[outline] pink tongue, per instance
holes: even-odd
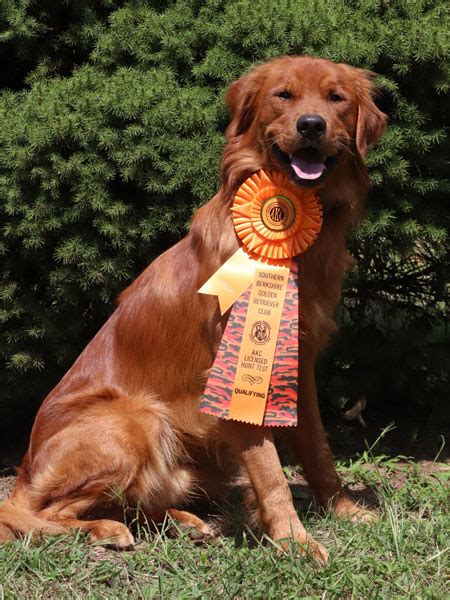
[[[308,161],[298,157],[293,157],[291,160],[291,165],[294,170],[296,174],[299,178],[311,180],[318,179],[322,174],[326,168],[324,164],[325,163]]]

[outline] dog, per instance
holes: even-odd
[[[260,169],[282,171],[299,188],[314,188],[319,195],[323,208],[323,227],[315,243],[296,259],[301,281],[299,426],[283,428],[278,432],[292,448],[319,503],[340,517],[369,521],[373,515],[353,502],[342,488],[319,413],[314,372],[315,360],[336,328],[332,315],[340,297],[343,276],[353,261],[346,248],[346,235],[361,218],[369,181],[363,161],[368,148],[381,137],[388,118],[375,106],[373,76],[364,70],[318,58],[303,56],[278,58],[258,66],[230,86],[226,99],[231,118],[227,129],[219,192],[195,213],[188,236],[156,259],[120,296],[117,309],[42,404],[34,424],[29,445],[10,498],[0,507],[0,541],[31,531],[52,534],[78,528],[89,533],[90,538],[122,549],[133,544],[133,536],[125,524],[119,497],[151,522],[161,521],[167,513],[209,535],[209,526],[187,510],[201,494],[213,499],[221,496],[232,477],[245,476],[255,499],[257,517],[272,540],[296,540],[300,552],[310,552],[318,561],[327,561],[327,550],[306,532],[293,505],[290,489],[283,473],[271,428],[224,420],[198,412],[199,401],[229,315],[220,316],[216,297],[197,294],[198,290],[240,246],[231,220],[230,207],[239,185]]]

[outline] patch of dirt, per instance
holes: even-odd
[[[11,475],[7,476],[2,476],[2,474],[0,471],[0,501],[6,499],[4,498],[8,497],[12,489],[16,477]]]
[[[385,476],[390,485],[396,490],[400,489],[404,484],[413,467],[417,468],[420,474],[426,476],[431,476],[436,473],[441,472],[450,471],[450,465],[442,462],[436,462],[424,460],[412,463],[400,461],[396,464],[395,469],[391,470],[371,464],[364,465],[363,469],[367,472],[380,470]],[[295,504],[300,511],[307,511],[313,500],[313,495],[305,479],[298,473],[294,471],[291,479],[289,483]],[[358,503],[369,508],[376,508],[378,505],[378,500],[376,492],[376,487],[369,486],[362,482],[357,482],[345,486],[345,489],[351,498]]]
[[[401,456],[408,457],[418,461],[432,463],[437,460],[444,462],[450,459],[450,448],[446,441],[450,439],[450,431],[448,426],[444,425],[442,427],[425,425],[420,425],[414,421],[410,421],[403,415],[394,420],[368,414],[365,418],[367,427],[363,427],[357,422],[348,423],[337,421],[336,416],[325,420],[325,428],[335,456],[348,457],[364,452],[368,447],[374,445],[373,455]],[[382,436],[382,432],[388,427],[392,428]]]
[[[412,468],[417,468],[419,474],[430,478],[434,473],[449,471],[450,467],[448,464],[424,460],[412,463],[398,462],[394,470],[380,469],[385,476],[390,486],[396,490],[402,488],[411,472]],[[346,487],[351,497],[363,505],[374,508],[378,505],[378,499],[376,493],[376,487],[366,486],[363,482],[358,482]],[[378,467],[370,464],[364,466],[364,471],[376,471]]]

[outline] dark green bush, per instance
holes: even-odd
[[[149,261],[184,234],[194,207],[208,199],[217,190],[220,157],[227,117],[223,101],[225,87],[254,63],[282,54],[313,54],[371,69],[379,73],[380,105],[390,116],[389,132],[369,157],[372,185],[368,216],[351,242],[360,264],[349,278],[341,314],[343,333],[322,367],[322,394],[336,405],[364,393],[372,403],[420,408],[423,415],[443,402],[448,371],[443,356],[449,340],[444,325],[446,315],[449,212],[445,212],[445,175],[448,51],[443,0],[364,1],[282,0],[277,2],[199,1],[134,2],[73,0],[57,3],[47,0],[0,0],[2,88],[0,99],[0,324],[0,422],[5,431],[33,414],[40,401],[112,309],[115,296]]]

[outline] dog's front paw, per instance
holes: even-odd
[[[306,549],[306,554],[310,555],[320,564],[324,565],[328,562],[329,558],[328,552],[323,545],[315,540],[315,539],[308,535],[304,543],[299,540],[297,540],[300,547]]]
[[[296,537],[295,540],[291,538],[287,538],[277,541],[277,543],[283,550],[287,551],[295,545],[295,551],[304,556],[311,556],[318,564],[324,565],[328,562],[329,556],[328,552],[323,545],[307,534]]]
[[[371,523],[379,521],[379,516],[375,513],[367,509],[361,507],[357,507],[357,511],[350,515],[349,516],[350,520],[355,523]]]
[[[355,523],[369,523],[378,521],[379,519],[377,514],[352,501],[350,498],[345,496],[338,499],[334,508],[334,512],[337,518],[342,519],[348,519]]]

